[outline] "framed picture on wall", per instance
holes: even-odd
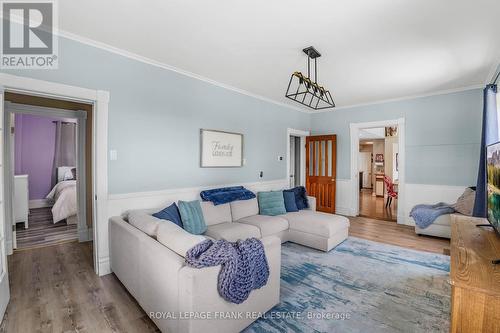
[[[375,158],[375,162],[382,163],[384,162],[384,155],[382,154],[376,154]]]
[[[231,167],[243,167],[243,134],[215,130],[201,129],[200,132],[200,166],[204,168]]]

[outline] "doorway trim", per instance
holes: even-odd
[[[74,119],[77,126],[77,164],[75,165],[77,168],[77,206],[78,216],[77,235],[80,242],[92,240],[92,232],[87,225],[86,188],[85,156],[86,144],[85,140],[87,113],[84,111],[80,111],[61,109],[31,105],[27,105],[4,101],[4,105],[8,106],[4,110],[4,122],[5,128],[9,128],[13,126],[10,120],[11,115],[32,115],[41,117],[70,118]],[[4,136],[5,141],[4,150],[4,177],[9,177],[9,181],[5,181],[4,186],[6,193],[13,193],[14,184],[13,181],[15,167],[14,166],[14,152],[11,148],[13,143],[10,131],[5,131]],[[4,201],[7,208],[6,215],[14,219],[12,206],[13,202],[13,197],[5,196]],[[10,240],[7,244],[8,248],[7,253],[12,255],[13,245],[15,241],[12,231]]]
[[[394,126],[398,126],[399,166],[398,203],[397,222],[399,224],[405,224],[405,202],[406,190],[405,192],[406,177],[405,173],[406,157],[405,148],[406,150],[405,139],[405,118],[400,118],[396,119],[359,123],[350,123],[351,149],[351,182],[350,186],[351,190],[352,214],[354,216],[359,216],[359,182],[358,163],[359,141],[359,132],[361,129],[382,127]]]
[[[287,128],[286,145],[286,175],[287,185],[290,181],[290,138],[291,136],[300,137],[300,159],[301,163],[300,170],[300,185],[305,187],[305,181],[306,171],[305,159],[306,161],[305,155],[306,137],[310,135],[309,131],[300,130],[291,128]]]
[[[92,226],[94,246],[94,269],[97,275],[103,275],[109,273],[109,267],[107,249],[103,248],[106,243],[107,230],[108,172],[107,152],[108,148],[108,122],[109,92],[101,90],[95,90],[35,79],[8,74],[0,73],[0,102],[0,119],[4,118],[4,101],[3,97],[5,91],[30,95],[92,104],[94,114],[92,127],[94,138],[92,147],[93,163],[93,170],[92,189],[94,201],[92,216]],[[6,184],[3,171],[0,180],[2,184]],[[5,226],[11,228],[11,221],[6,221],[4,216]]]

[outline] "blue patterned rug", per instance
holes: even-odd
[[[449,256],[412,250],[356,238],[351,237],[331,252],[325,253],[295,244],[285,243],[282,247],[281,303],[246,329],[244,332],[422,332],[448,332],[449,328],[450,300],[451,288],[447,281],[449,274]]]

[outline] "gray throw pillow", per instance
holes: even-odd
[[[457,201],[453,206],[454,209],[459,213],[469,216],[473,215],[472,214],[473,209],[475,200],[475,191],[470,188],[466,188],[466,189],[463,194],[459,197]]]

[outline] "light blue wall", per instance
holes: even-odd
[[[406,182],[418,184],[453,185],[475,185],[479,158],[482,110],[482,93],[480,89],[448,94],[353,108],[339,109],[332,112],[313,114],[311,122],[312,132],[316,134],[337,133],[337,178],[342,179],[350,179],[350,123],[366,122],[401,118],[405,118],[406,124]]]
[[[113,194],[183,187],[258,181],[259,170],[264,172],[264,180],[286,178],[286,161],[278,161],[278,155],[286,156],[286,131],[288,127],[306,130],[310,125],[309,115],[215,86],[211,84],[123,57],[112,53],[67,39],[61,38],[59,42],[59,70],[13,71],[2,71],[8,73],[94,89],[110,91],[109,128],[109,148],[118,150],[118,161],[109,161],[109,192]],[[244,152],[247,163],[243,168],[221,169],[203,169],[199,167],[199,128],[205,128],[244,133]]]

